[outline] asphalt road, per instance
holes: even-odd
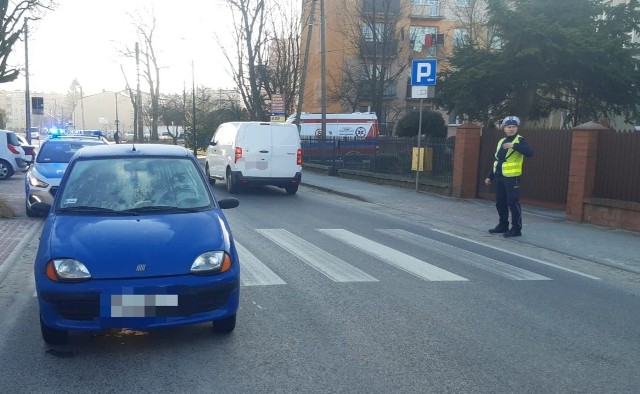
[[[0,386],[4,392],[230,392],[350,392],[383,393],[468,392],[493,393],[636,392],[640,385],[639,288],[618,282],[615,277],[567,268],[559,261],[531,259],[527,252],[493,248],[453,235],[447,225],[403,215],[369,204],[304,187],[293,197],[278,188],[264,187],[239,194],[240,207],[225,212],[240,250],[242,269],[241,306],[236,330],[229,336],[213,335],[208,324],[148,332],[116,331],[99,335],[72,334],[68,345],[49,347],[40,338],[32,268],[37,236],[5,271],[0,287],[0,366]],[[226,196],[223,184],[213,187],[218,198]]]

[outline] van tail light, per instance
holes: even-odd
[[[297,152],[297,165],[302,165],[302,149],[298,149]]]
[[[242,148],[240,147],[236,147],[235,150],[235,154],[234,163],[237,163],[238,160],[242,158]]]
[[[13,153],[16,154],[20,154],[20,153],[16,148],[15,146],[11,144],[7,144],[7,148]]]

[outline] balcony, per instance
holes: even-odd
[[[393,99],[397,97],[397,82],[390,82],[388,86],[384,89],[383,94],[383,99]],[[367,99],[371,94],[371,86],[370,81],[360,81],[360,87],[359,92],[363,99]]]
[[[400,14],[401,8],[401,0],[362,0],[362,14],[370,16],[374,15],[381,16],[395,16]]]
[[[433,19],[440,20],[444,18],[441,12],[439,3],[434,4],[411,4],[411,12],[410,16],[413,18],[422,19]]]
[[[380,58],[384,57],[389,58],[393,58],[398,56],[398,40],[391,40],[387,42],[380,42],[368,41],[362,40],[359,50],[360,52],[360,57],[365,58]]]

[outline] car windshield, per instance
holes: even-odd
[[[41,149],[36,161],[38,163],[68,163],[75,152],[85,146],[104,144],[104,142],[97,140],[93,141],[51,141],[44,144]]]
[[[68,174],[68,178],[58,202],[58,210],[77,213],[96,212],[122,212],[134,214],[166,212],[183,212],[187,210],[208,209],[214,205],[205,182],[193,161],[185,158],[161,158],[157,157],[129,158],[114,157],[110,158],[78,160]]]

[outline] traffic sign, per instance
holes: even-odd
[[[432,86],[436,85],[436,81],[437,59],[417,59],[412,61],[411,86]]]

